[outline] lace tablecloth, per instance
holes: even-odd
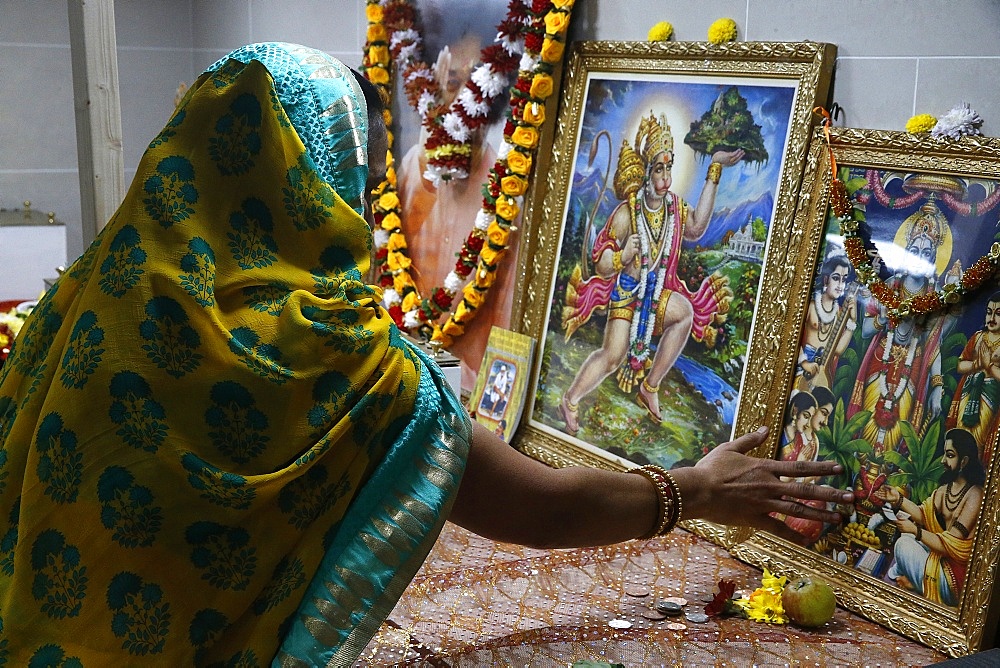
[[[544,551],[489,541],[448,523],[424,565],[356,665],[361,666],[567,666],[580,659],[641,666],[926,666],[947,657],[839,608],[831,622],[812,633],[790,626],[773,626],[736,618],[714,619],[699,624],[682,617],[649,620],[654,603],[669,597],[686,598],[688,611],[701,611],[720,578],[735,580],[738,589],[759,587],[761,571],[732,558],[724,549],[683,530],[651,541],[636,541],[600,548]]]

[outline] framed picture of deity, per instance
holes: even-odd
[[[813,122],[812,108],[825,98],[834,54],[833,45],[807,43],[581,42],[576,44],[564,71],[564,86],[541,218],[548,222],[533,231],[535,241],[526,271],[524,332],[539,341],[530,401],[515,446],[552,465],[580,464],[621,469],[652,461],[667,468],[695,463],[715,445],[763,424],[773,389],[774,367],[764,362],[770,345],[782,332],[773,325],[784,320],[785,268],[795,204]],[[700,526],[711,537],[723,539],[716,527]]]
[[[787,518],[786,523],[802,535],[803,547],[760,531],[731,549],[740,558],[785,574],[817,573],[834,585],[841,605],[954,657],[992,646],[996,629],[995,568],[1000,544],[997,517],[1000,506],[995,464],[1000,416],[1000,217],[1000,140],[990,138],[938,139],[904,133],[833,129],[828,140],[818,131],[811,147],[793,233],[807,278],[790,296],[784,346],[773,362],[784,370],[784,390],[772,399],[785,410],[780,422],[772,422],[771,456],[787,460],[835,460],[844,466],[843,474],[806,482],[853,490],[856,502],[838,507],[844,519],[839,525]]]

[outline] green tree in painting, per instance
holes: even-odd
[[[900,421],[903,439],[909,452],[906,456],[894,451],[887,451],[884,455],[885,461],[898,467],[899,471],[889,476],[886,482],[895,486],[907,486],[910,490],[910,500],[919,505],[939,486],[941,475],[944,469],[937,452],[941,431],[941,420],[934,420],[921,439],[908,421]]]
[[[871,417],[871,411],[860,411],[847,420],[843,399],[838,401],[827,427],[822,428],[817,432],[820,448],[820,459],[836,461],[844,468],[843,472],[832,478],[831,485],[841,489],[848,489],[860,470],[859,455],[863,454],[872,457],[874,453],[871,445],[863,438],[853,437]]]

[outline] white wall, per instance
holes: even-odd
[[[1000,136],[1000,91],[994,71],[1000,64],[1000,3],[996,0],[617,0],[576,0],[572,39],[642,40],[652,24],[663,19],[674,24],[676,40],[704,40],[710,22],[727,15],[738,22],[740,39],[776,41],[814,40],[838,44],[833,100],[845,110],[840,124],[864,128],[901,129],[914,113],[942,114],[959,102],[967,101],[985,118],[983,133]],[[298,42],[326,50],[352,65],[360,64],[365,31],[364,0],[119,0],[115,1],[126,181],[130,181],[145,145],[167,121],[178,84],[191,82],[198,72],[231,49],[248,42],[275,40]],[[69,226],[80,226],[79,199],[66,0],[0,0],[0,195],[0,208],[15,208],[28,198],[38,210],[52,211]],[[67,263],[66,257],[55,257],[51,267]],[[83,249],[66,249],[73,258]]]

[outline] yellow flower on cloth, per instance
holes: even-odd
[[[378,208],[383,211],[389,211],[398,208],[400,203],[398,196],[395,192],[386,192],[379,197],[377,204]]]
[[[787,582],[787,576],[775,576],[766,569],[765,568],[762,576],[761,587],[773,593],[781,594]]]
[[[784,624],[788,621],[783,609],[781,594],[762,588],[756,590],[746,599],[741,599],[734,602],[746,613],[747,617],[753,621],[775,624]]]
[[[541,125],[545,119],[545,112],[544,105],[536,102],[528,102],[525,106],[523,116],[524,121],[536,126]]]
[[[530,95],[535,98],[544,99],[548,97],[552,94],[554,85],[553,79],[549,74],[541,73],[536,73],[532,79],[529,91]]]
[[[524,194],[527,188],[527,181],[523,178],[515,174],[512,174],[501,178],[501,189],[504,194],[515,197]]]
[[[516,201],[512,197],[501,195],[496,202],[496,214],[508,221],[513,221],[517,216],[519,212],[519,207]]]
[[[937,119],[932,114],[919,114],[910,118],[907,122],[905,128],[908,133],[915,134],[923,133],[932,130],[937,123]]]
[[[546,30],[548,34],[557,35],[561,35],[567,30],[570,20],[570,15],[564,12],[558,11],[550,11],[545,17]]]
[[[375,2],[369,2],[366,6],[366,18],[369,23],[379,23],[383,20],[384,14],[383,8]]]
[[[664,41],[669,40],[673,33],[673,26],[668,22],[662,21],[653,25],[648,32],[647,37],[648,41]]]
[[[543,42],[542,48],[540,52],[543,61],[550,63],[555,63],[561,60],[564,51],[565,45],[560,41],[546,37]]]
[[[714,44],[720,44],[735,40],[737,36],[737,24],[732,18],[721,18],[712,23],[708,30],[708,41]]]
[[[539,139],[539,134],[537,129],[533,127],[523,126],[518,126],[514,131],[511,137],[511,142],[516,145],[531,150],[537,146]]]

